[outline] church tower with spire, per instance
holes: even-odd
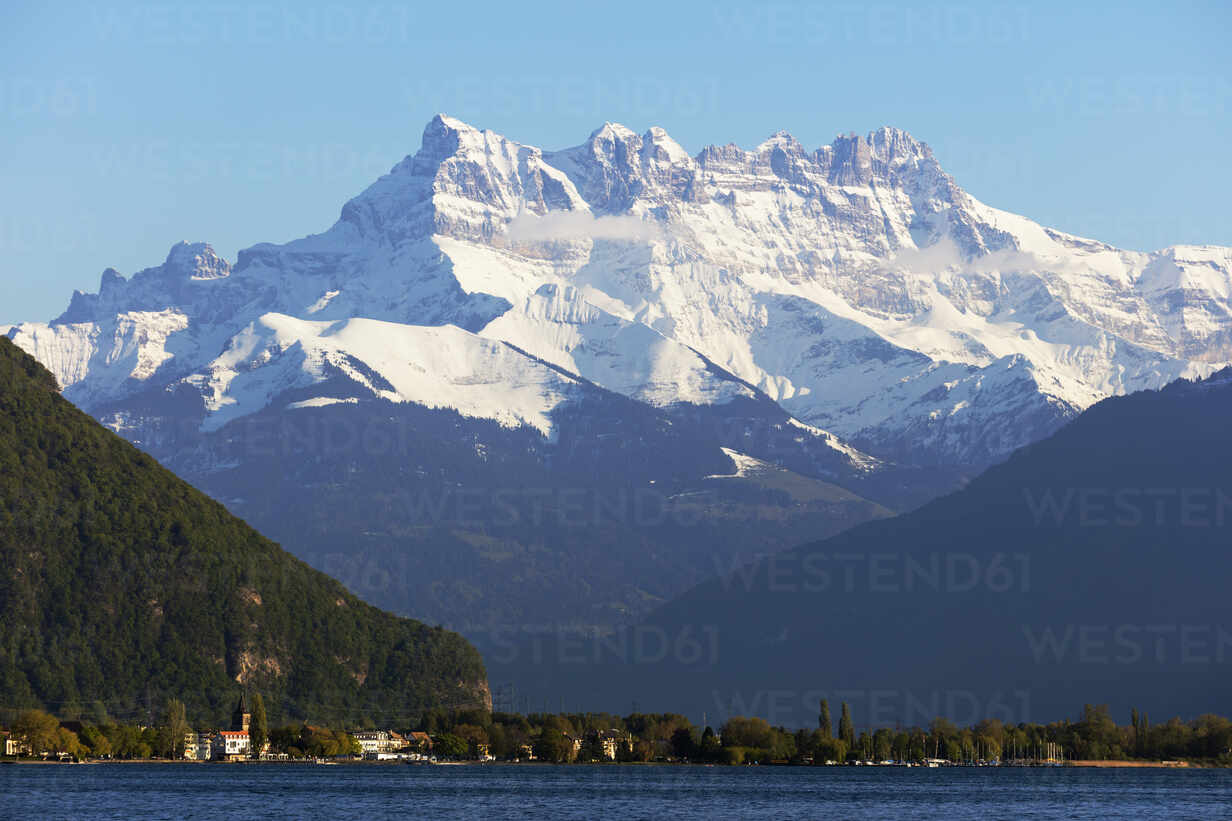
[[[231,730],[236,731],[241,731],[247,733],[250,727],[251,715],[246,704],[245,696],[241,693],[240,697],[233,713]]]

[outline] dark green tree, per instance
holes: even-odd
[[[259,758],[269,737],[269,730],[266,712],[262,696],[259,692],[252,695],[251,719],[249,729],[249,736],[252,754]]]
[[[185,705],[177,699],[172,698],[167,701],[163,711],[163,720],[159,728],[158,739],[159,753],[164,756],[177,759],[183,757],[185,748],[185,737],[189,730]]]
[[[60,726],[59,721],[53,716],[41,710],[24,710],[17,718],[11,728],[14,736],[28,745],[34,755],[54,751],[57,745]]]
[[[720,733],[724,747],[745,747],[769,750],[774,746],[775,738],[774,729],[763,719],[759,717],[732,716],[721,728]]]
[[[862,730],[854,745],[855,751],[860,759],[865,760],[870,760],[873,755],[871,736],[866,731]]]
[[[577,761],[581,763],[605,761],[606,757],[601,740],[596,735],[584,740],[577,755]]]
[[[79,737],[89,755],[95,758],[105,758],[111,756],[112,750],[110,742],[104,733],[96,726],[86,725]]]
[[[573,756],[572,742],[559,730],[554,727],[545,727],[533,747],[535,755],[539,760],[554,763],[565,763],[571,760]]]
[[[822,699],[820,703],[819,726],[821,732],[825,737],[829,738],[833,737],[833,731],[830,710],[827,699]]]
[[[302,725],[289,724],[271,729],[270,736],[271,751],[287,754],[293,758],[299,758],[304,755],[302,738]]]
[[[676,757],[680,758],[691,759],[695,757],[697,752],[697,743],[692,728],[688,727],[680,727],[673,733],[670,741],[673,753]]]
[[[849,751],[855,746],[855,734],[848,703],[844,701],[841,706],[841,714],[839,724],[839,738],[844,741]]]
[[[444,733],[434,738],[432,750],[439,757],[450,759],[461,759],[467,757],[469,749],[466,740],[452,733]]]
[[[707,726],[704,730],[699,745],[698,755],[704,760],[711,761],[716,760],[722,749],[722,745],[711,727]]]
[[[880,761],[891,759],[894,755],[894,745],[895,735],[889,728],[879,728],[872,733],[871,742],[872,757],[876,760]]]
[[[96,700],[91,704],[91,710],[90,717],[93,723],[98,726],[104,726],[113,723],[102,701]]]

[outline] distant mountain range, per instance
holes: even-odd
[[[245,687],[265,692],[273,718],[355,723],[369,717],[411,722],[426,709],[490,706],[490,695],[480,655],[461,636],[379,611],[285,552],[63,399],[51,374],[7,339],[0,339],[0,710],[46,707],[65,717],[93,714],[97,703],[113,716],[148,716],[170,698],[181,699],[201,722],[221,721]]]
[[[602,630],[634,620],[716,572],[765,553],[917,505],[1055,430],[1101,398],[1210,374],[1232,357],[1232,249],[1189,245],[1140,254],[1053,230],[974,200],[942,170],[926,144],[889,127],[810,151],[782,132],[752,150],[711,146],[692,158],[660,128],[642,134],[608,123],[577,147],[551,153],[439,115],[425,129],[421,148],[347,204],[330,230],[282,245],[256,244],[231,264],[200,243],[175,245],[164,263],[126,278],[108,268],[96,294],[77,293],[59,319],[15,326],[6,334],[54,372],[68,398],[317,566],[384,607],[481,631],[515,625],[576,623]]]
[[[554,701],[560,693],[580,695],[577,709],[624,710],[634,700],[720,722],[731,714],[758,715],[789,726],[814,726],[820,699],[850,703],[857,726],[919,726],[942,714],[962,723],[1048,721],[1076,715],[1082,704],[1108,704],[1117,717],[1147,711],[1153,722],[1231,709],[1232,607],[1226,590],[1232,575],[1232,439],[1226,431],[1232,408],[1232,368],[1206,379],[1101,401],[1048,439],[1023,448],[961,489],[898,517],[866,523],[836,536],[770,556],[700,585],[633,626],[595,641],[567,631],[507,642],[489,668],[494,682],[516,681],[524,702]]]

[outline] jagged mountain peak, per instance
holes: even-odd
[[[228,280],[233,272],[230,263],[218,255],[208,243],[180,241],[172,246],[162,264],[141,270],[128,279],[112,267],[102,272],[98,294],[75,291],[65,312],[55,319],[53,323],[81,323],[94,321],[103,316],[135,311],[159,311],[172,307],[179,308],[209,297],[201,290],[210,284]]]
[[[434,116],[426,125],[422,133],[420,148],[413,154],[407,156],[391,170],[390,176],[434,176],[443,164],[464,160],[481,161],[485,155],[493,152],[517,154],[521,150],[539,154],[538,148],[522,145],[492,130],[478,128],[446,114],[441,113]]]
[[[231,266],[226,260],[218,256],[209,243],[181,241],[171,248],[163,265],[164,272],[170,275],[178,275],[200,280],[216,279],[229,276],[231,272]]]
[[[802,144],[787,130],[779,130],[774,133],[756,147],[753,153],[758,155],[767,154],[777,149],[781,149],[790,153],[803,155],[805,150]]]
[[[540,148],[519,143],[490,130],[481,130],[446,115],[437,115],[425,128],[421,148],[344,205],[334,239],[346,243],[349,231],[366,243],[394,246],[410,241],[426,241],[435,234],[488,242],[506,232],[508,223],[524,211],[540,216],[550,211],[586,210],[586,204],[564,172],[545,162]]]
[[[458,151],[466,143],[474,141],[481,132],[468,124],[444,114],[437,114],[425,127],[423,132],[420,153],[426,159],[431,158],[444,159]]]
[[[883,126],[863,135],[852,132],[836,135],[832,142],[810,152],[789,130],[778,130],[751,150],[754,156],[768,154],[776,149],[798,156],[810,155],[825,162],[826,158],[849,155],[867,151],[869,157],[885,163],[893,163],[908,158],[932,158],[932,153],[927,144],[913,137],[908,131],[890,126]],[[722,147],[710,146],[706,151],[719,153],[739,148],[733,144]]]
[[[109,289],[121,286],[128,281],[119,271],[111,267],[107,267],[103,272],[100,279],[100,294]]]
[[[883,126],[872,131],[865,137],[865,141],[869,143],[875,153],[883,160],[890,161],[899,156],[933,157],[932,150],[926,143],[916,138],[906,130],[890,126]]]
[[[892,184],[903,184],[898,175],[922,173],[926,176],[937,176],[948,180],[929,147],[904,130],[884,125],[864,135],[853,133],[837,136],[829,145],[819,148],[813,155],[816,162],[825,169],[831,183],[839,185],[865,185],[875,179]]]
[[[547,154],[560,158],[585,154],[597,160],[615,165],[630,167],[649,161],[667,162],[671,164],[690,164],[693,157],[660,126],[650,126],[641,134],[620,123],[606,122],[594,130],[582,145]]]
[[[444,114],[438,114],[425,126],[421,148],[393,168],[392,175],[435,176],[446,165],[470,162],[490,167],[500,155],[562,170],[574,183],[586,201],[603,212],[627,210],[638,196],[646,193],[673,176],[686,176],[700,166],[728,163],[747,164],[760,157],[769,162],[781,176],[812,170],[833,185],[865,185],[875,178],[897,184],[896,174],[919,172],[947,179],[928,146],[901,128],[884,126],[864,134],[839,135],[829,144],[810,152],[788,131],[780,129],[749,152],[733,144],[707,147],[693,157],[660,126],[651,126],[641,134],[620,123],[609,121],[592,131],[584,143],[554,152],[517,142],[498,133],[476,127]],[[707,198],[692,186],[680,185],[673,193],[706,202]]]
[[[666,130],[657,126],[651,126],[643,136],[643,152],[658,161],[665,161],[669,164],[692,165],[692,159],[686,150],[670,136]]]
[[[621,123],[608,121],[598,128],[591,132],[586,142],[592,144],[599,142],[618,140],[624,141],[638,137],[636,132]]]
[[[426,128],[430,128],[434,126],[460,132],[476,132],[482,130],[446,113],[440,112],[433,117]]]

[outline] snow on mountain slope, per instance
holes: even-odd
[[[271,404],[282,390],[316,385],[319,369],[359,361],[403,401],[451,404],[468,413],[540,427],[568,388],[498,340],[610,390],[659,407],[681,402],[715,406],[762,393],[801,421],[836,434],[878,457],[955,465],[983,465],[1045,434],[1100,398],[1212,372],[1232,357],[1232,248],[1179,246],[1152,253],[1129,252],[1048,228],[972,199],[943,171],[927,146],[896,128],[846,136],[811,152],[782,132],[753,149],[711,145],[692,158],[660,128],[639,133],[607,123],[579,146],[549,153],[439,115],[424,130],[422,146],[343,207],[338,221],[325,232],[281,245],[262,244],[243,250],[232,267],[202,244],[177,244],[163,264],[125,279],[109,269],[96,295],[75,294],[66,314],[50,324],[26,323],[6,333],[55,371],[70,398],[88,408],[158,385],[193,384],[206,396],[211,426]],[[462,389],[474,377],[484,390]]]
[[[758,459],[728,448],[723,448],[723,453],[732,460],[735,466],[734,472],[723,474],[713,474],[704,478],[711,479],[744,478],[765,473],[774,470],[775,466]]]
[[[503,340],[607,388],[655,406],[665,406],[680,402],[717,405],[755,392],[746,385],[714,369],[707,360],[688,347],[666,337],[646,325],[613,316],[586,302],[574,286],[549,284],[541,286],[524,304],[494,320],[481,332],[486,337]]]
[[[1151,255],[1076,247],[1077,241],[979,203],[956,187],[924,146],[902,132],[884,128],[864,138],[843,138],[811,154],[783,133],[749,152],[732,146],[706,149],[694,160],[673,154],[670,170],[663,166],[662,135],[605,127],[579,148],[545,156],[568,171],[595,208],[616,207],[659,216],[680,245],[640,266],[644,315],[660,328],[771,395],[799,417],[858,441],[895,435],[887,420],[898,418],[900,435],[958,417],[966,428],[1001,424],[994,419],[969,419],[978,407],[951,384],[964,378],[945,363],[967,365],[969,377],[1007,357],[1020,356],[1040,388],[1017,396],[1022,405],[997,410],[1054,425],[1049,408],[1063,416],[1106,396],[1210,372],[1202,360],[1220,361],[1228,328],[1225,288],[1232,265],[1215,260],[1210,298],[1184,295],[1185,305],[1202,302],[1209,345],[1200,351],[1167,329],[1139,292],[1137,273],[1176,250]],[[927,357],[912,370],[893,348]],[[1019,444],[1047,432],[1026,429]],[[948,452],[959,459],[997,455]],[[695,294],[709,296],[699,311]]]
[[[273,396],[324,381],[332,367],[377,397],[397,402],[411,402],[433,408],[451,408],[466,416],[494,419],[506,426],[529,425],[550,436],[550,411],[577,391],[578,381],[530,358],[499,341],[485,339],[453,326],[428,327],[403,325],[366,319],[312,322],[274,313],[265,314],[229,342],[227,349],[204,370],[183,380],[203,391],[208,416],[203,428],[213,431],[232,419],[263,409]],[[297,402],[297,407],[321,406],[328,397]]]
[[[9,336],[17,344],[40,360],[56,377],[58,382],[72,400],[88,407],[95,399],[124,394],[127,385],[148,381],[174,354],[168,349],[171,336],[188,328],[189,319],[177,309],[160,311],[128,311],[94,322],[42,324],[25,323],[10,330]]]

